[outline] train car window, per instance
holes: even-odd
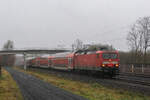
[[[82,55],[83,53],[83,51],[80,51],[76,52],[76,55]]]
[[[91,52],[87,52],[87,54],[91,54]]]
[[[84,55],[85,53],[86,52],[81,52],[81,55]]]
[[[97,52],[93,51],[88,51],[87,54],[95,54]]]
[[[80,52],[79,52],[77,53],[76,54],[76,55],[80,55]]]
[[[84,54],[87,54],[87,52],[84,52]]]
[[[72,58],[68,58],[69,64],[70,66],[72,63]]]

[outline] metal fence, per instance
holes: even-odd
[[[120,72],[123,73],[130,73],[141,74],[150,75],[150,64],[122,64],[120,67]]]

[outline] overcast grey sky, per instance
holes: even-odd
[[[85,43],[94,43],[111,44],[119,50],[128,50],[128,47],[126,43],[126,36],[129,29],[130,25],[134,23],[139,17],[150,16],[150,0],[0,0],[0,47],[9,39],[14,41],[16,48],[27,48],[34,47],[53,48],[59,45],[66,45],[68,47],[73,43],[75,39],[79,38]]]

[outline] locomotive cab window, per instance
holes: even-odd
[[[118,57],[119,56],[115,53],[103,53],[102,55],[103,59],[117,59]]]

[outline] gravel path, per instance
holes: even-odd
[[[20,72],[9,67],[4,68],[11,74],[14,79],[18,84],[24,97],[24,100],[88,100],[80,96],[76,95],[73,94],[62,89],[60,89],[54,86],[39,79],[35,77],[22,72]]]

